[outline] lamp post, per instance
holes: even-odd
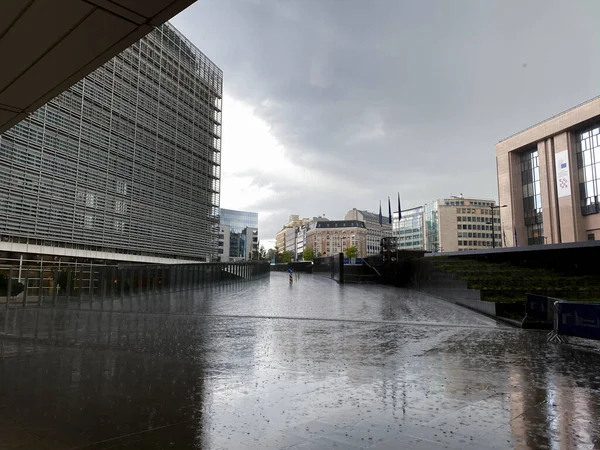
[[[494,214],[494,210],[502,208],[507,207],[507,205],[498,205],[496,206],[492,205],[493,206],[490,206],[491,210],[491,214],[492,234],[492,248],[495,249],[495,231]]]

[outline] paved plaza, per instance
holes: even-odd
[[[285,273],[272,273],[269,279],[192,291],[53,308],[1,309],[0,316],[0,449],[139,449],[143,448],[246,449],[591,449],[600,447],[600,352],[581,345],[547,344],[545,333],[514,328],[455,305],[413,291],[377,285],[339,285],[326,278],[305,274],[291,287]]]

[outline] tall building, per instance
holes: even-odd
[[[401,219],[398,219],[398,213],[393,214],[392,234],[398,238],[397,244],[399,249],[410,250],[425,250],[424,217],[424,206],[419,206],[414,208],[403,210]]]
[[[392,235],[392,226],[386,213],[382,217],[382,224],[379,223],[379,214],[372,213],[367,211],[354,208],[345,215],[345,220],[363,221],[367,230],[366,255],[380,254],[381,238]]]
[[[368,232],[364,222],[356,220],[344,220],[342,221],[320,221],[314,222],[314,227],[309,230],[306,234],[306,238],[307,246],[313,249],[316,256],[330,256],[345,252],[346,247],[357,246],[359,258],[368,256],[367,249]]]
[[[254,212],[239,211],[220,208],[220,215],[219,254],[221,261],[235,261],[252,259],[254,252],[259,251],[258,222],[258,214]]]
[[[200,261],[210,260],[216,257],[220,184],[222,71],[171,25],[165,23],[0,136],[0,251],[145,262],[169,262],[182,259]]]
[[[502,224],[509,246],[519,246],[549,243],[561,243],[600,239],[600,96],[526,129],[499,142],[496,146],[498,184],[500,205],[507,205],[502,211]]]

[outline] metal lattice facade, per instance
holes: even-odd
[[[169,23],[157,29],[0,136],[0,232],[3,241],[34,243],[40,245],[174,258],[208,260],[217,254],[220,178],[222,71],[197,49]]]

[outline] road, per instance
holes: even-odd
[[[306,274],[291,286],[285,273],[272,273],[270,279],[165,295],[62,308],[1,309],[0,322],[0,448],[75,449],[195,448],[200,449],[478,449],[584,449],[600,447],[600,352],[579,345],[547,344],[544,333],[513,328],[458,306],[413,291],[374,285],[339,285],[328,279]]]

